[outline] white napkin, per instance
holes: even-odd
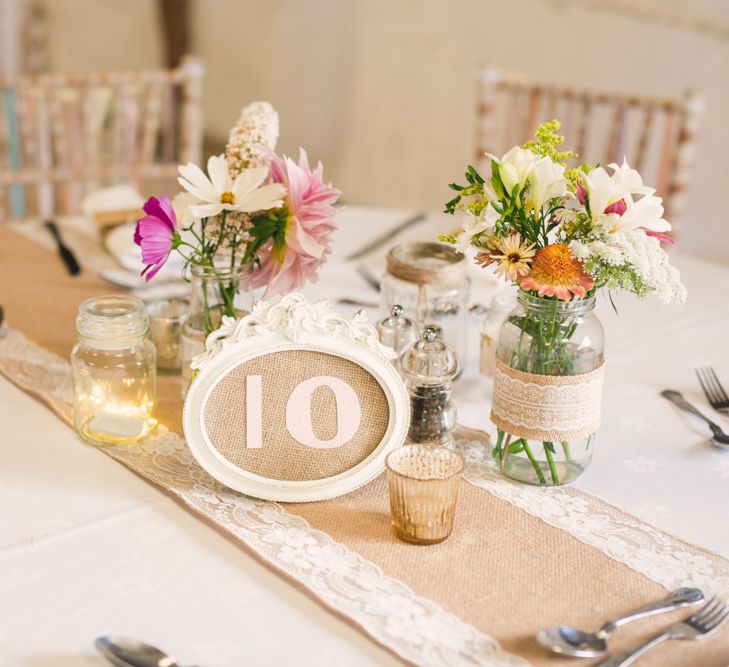
[[[109,232],[104,240],[106,248],[122,267],[137,274],[142,270],[143,266],[141,255],[141,248],[134,243],[134,224],[127,224],[116,227]],[[181,274],[185,259],[176,251],[171,253],[166,263],[160,270],[153,279],[154,282],[182,281]]]

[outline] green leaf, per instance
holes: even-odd
[[[493,188],[496,194],[499,199],[503,199],[505,196],[505,191],[502,183],[500,178],[497,173],[497,175],[492,177],[491,182]]]
[[[457,204],[461,201],[461,197],[460,195],[446,202],[444,211],[445,213],[454,214],[456,209]]]
[[[484,183],[484,179],[482,178],[478,172],[472,165],[468,165],[467,170],[468,168],[468,173],[474,178],[476,183],[482,184]]]

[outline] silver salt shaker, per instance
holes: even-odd
[[[377,329],[380,341],[384,345],[390,347],[396,352],[398,360],[406,347],[416,340],[417,334],[417,328],[413,321],[404,315],[404,310],[402,306],[398,305],[393,305],[389,316],[384,318],[377,323]]]

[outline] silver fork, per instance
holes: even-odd
[[[698,611],[682,621],[676,622],[660,633],[633,649],[624,652],[599,663],[598,667],[624,667],[631,664],[640,656],[651,648],[669,639],[677,639],[700,640],[707,638],[716,632],[729,617],[729,609],[726,604],[714,596]]]
[[[717,375],[712,367],[696,368],[696,373],[703,390],[707,398],[713,409],[722,414],[729,415],[729,397],[720,382]]]

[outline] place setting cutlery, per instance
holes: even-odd
[[[630,612],[607,621],[596,632],[587,632],[568,626],[560,626],[539,631],[537,635],[537,641],[544,647],[556,653],[573,657],[595,658],[607,654],[607,641],[618,628],[636,620],[675,610],[684,606],[696,604],[704,600],[704,596],[701,590],[694,588],[679,588],[663,599],[648,604]]]
[[[696,369],[696,373],[705,395],[710,404],[713,409],[721,414],[729,416],[729,397],[723,387],[715,371],[712,367],[704,367]]]
[[[409,228],[419,223],[428,217],[426,213],[422,212],[417,212],[400,223],[400,224],[377,237],[363,247],[347,256],[346,259],[350,261],[356,260],[361,258],[388,242],[396,235]]]
[[[99,653],[109,662],[117,667],[183,667],[172,656],[153,646],[137,640],[116,636],[100,636],[95,641],[95,646]]]
[[[729,415],[729,399],[713,368],[708,367],[696,369],[696,373],[705,395],[713,409],[724,415]],[[697,417],[707,423],[712,433],[712,443],[719,448],[729,448],[729,435],[717,424],[685,399],[680,392],[673,390],[662,390],[661,395],[683,410]]]
[[[706,601],[701,590],[694,588],[679,588],[667,597],[610,620],[595,632],[587,632],[567,626],[560,626],[540,631],[537,635],[538,642],[544,647],[557,654],[578,658],[594,658],[606,655],[608,650],[607,641],[618,628],[633,621],[672,611],[687,606],[705,603],[702,607],[683,620],[675,622],[639,645],[600,662],[596,667],[625,667],[631,664],[651,648],[669,639],[701,640],[710,637],[729,619],[729,608],[725,603],[715,596]]]
[[[56,244],[58,253],[67,269],[68,273],[72,276],[78,275],[81,271],[80,265],[74,253],[64,242],[57,224],[51,220],[44,221],[45,228],[50,232]]]
[[[729,609],[726,604],[716,597],[712,597],[702,608],[684,620],[676,622],[639,645],[599,663],[596,667],[626,667],[634,662],[648,650],[667,640],[704,640],[716,633],[729,618]]]

